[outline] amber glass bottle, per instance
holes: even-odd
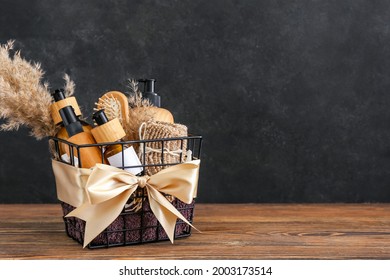
[[[72,106],[65,106],[58,111],[60,115],[64,126],[66,130],[69,138],[66,140],[74,144],[80,145],[91,144],[97,144],[90,132],[84,131],[82,125],[80,121],[76,115]],[[89,168],[93,167],[97,163],[105,163],[100,148],[96,146],[79,147],[79,149],[66,146],[65,151],[68,156],[72,156],[76,158],[78,163],[78,167]]]
[[[93,118],[97,125],[97,127],[93,128],[91,132],[95,139],[97,143],[112,143],[106,145],[104,156],[110,165],[123,169],[134,174],[138,174],[143,171],[139,159],[131,145],[119,143],[126,134],[117,118],[110,120],[109,121],[107,117],[104,112],[104,108],[94,113]],[[138,166],[136,167],[129,167],[131,166]],[[118,141],[118,144],[114,143]]]
[[[67,131],[64,125],[59,111],[63,108],[67,106],[72,106],[74,110],[75,114],[78,118],[81,116],[81,112],[75,97],[69,97],[65,98],[64,89],[56,89],[52,94],[54,101],[51,106],[51,113],[53,120],[55,124],[60,126],[60,128],[56,135],[56,137],[64,140],[68,140],[69,136]],[[80,122],[82,126],[83,131],[89,132],[93,128],[89,124],[81,120]],[[60,156],[66,153],[65,147],[61,142],[59,146],[60,152]]]

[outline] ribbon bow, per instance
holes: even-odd
[[[146,188],[150,206],[152,211],[166,232],[172,243],[174,239],[174,231],[177,218],[179,218],[194,228],[185,218],[165,197],[162,193],[174,196],[187,204],[191,203],[196,194],[198,180],[200,160],[194,160],[169,167],[151,176],[145,176],[139,177],[121,169],[107,165],[101,164],[97,164],[90,173],[84,188],[88,197],[82,204],[66,216],[74,216],[86,221],[84,241],[84,247],[88,244],[110,224],[119,216],[129,198],[135,192],[138,187]],[[61,193],[61,180],[57,178],[55,165],[53,161],[53,169],[56,176],[57,192]],[[71,166],[67,165],[66,167],[75,168]]]

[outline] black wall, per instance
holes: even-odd
[[[126,90],[126,78],[157,78],[157,90],[163,98],[163,106],[174,114],[176,121],[188,125],[190,131],[204,135],[203,160],[201,170],[199,201],[204,202],[390,202],[390,1],[359,0],[309,1],[296,0],[284,1],[269,0],[259,1],[208,0],[200,1],[97,1],[93,0],[73,1],[60,0],[44,1],[0,0],[0,40],[3,44],[9,39],[16,39],[16,45],[27,59],[41,62],[46,72],[45,78],[53,89],[63,86],[62,75],[67,72],[76,83],[76,95],[87,116],[91,116],[93,104],[107,90]],[[55,188],[46,141],[36,141],[23,129],[17,132],[0,132],[0,203],[24,202],[30,203],[56,202]]]

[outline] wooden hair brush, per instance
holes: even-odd
[[[103,109],[106,115],[110,120],[118,118],[122,126],[126,126],[129,121],[129,107],[128,100],[125,94],[121,92],[117,91],[109,91],[99,98],[98,102],[95,103],[96,107],[94,110],[97,111]]]

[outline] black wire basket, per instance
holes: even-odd
[[[121,169],[130,168],[137,168],[141,167],[143,171],[137,175],[141,176],[147,173],[148,168],[159,169],[163,169],[193,159],[200,159],[202,144],[202,136],[191,136],[184,137],[168,138],[159,139],[116,142],[82,145],[77,145],[62,139],[51,137],[49,140],[50,149],[54,159],[70,165],[82,167],[82,160],[80,150],[92,147],[99,147],[103,159],[104,150],[111,145],[134,146],[139,152],[140,166],[120,166]],[[134,192],[118,217],[102,232],[87,245],[89,249],[131,245],[169,240],[165,231],[154,215],[150,208],[146,188],[139,189]],[[62,201],[63,218],[67,235],[82,245],[84,241],[85,225],[86,222],[76,217],[64,217],[69,213],[76,208]],[[164,194],[167,200],[192,224],[194,215],[195,199],[189,205],[172,196]],[[178,218],[175,227],[174,239],[186,237],[191,236],[191,226]],[[147,145],[161,148],[161,158],[156,162],[148,162],[147,157]],[[181,147],[174,157],[167,158],[167,147],[174,141],[175,145]],[[64,161],[61,157],[60,147],[69,147],[70,156],[68,160]],[[122,155],[122,163],[125,161]],[[77,157],[77,162],[73,159]],[[190,155],[187,151],[191,151]]]

